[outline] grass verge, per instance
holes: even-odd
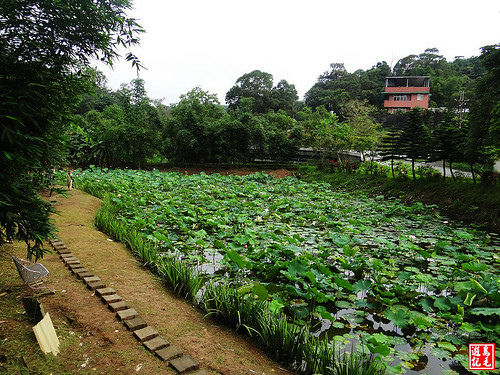
[[[25,312],[22,301],[23,296],[28,296],[30,292],[19,277],[9,254],[13,252],[13,245],[7,244],[0,248],[0,368],[0,374],[70,374],[74,372],[67,370],[65,360],[62,356],[45,355],[41,350],[32,329],[34,324]],[[76,338],[70,335],[67,330],[59,329],[61,352]]]

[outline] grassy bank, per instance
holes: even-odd
[[[427,204],[436,204],[443,213],[451,219],[483,227],[490,231],[500,233],[500,187],[493,185],[474,184],[466,181],[454,182],[448,178],[445,182],[440,179],[419,179],[415,180],[407,179],[393,179],[385,176],[375,175],[338,173],[330,173],[313,166],[298,166],[298,172],[303,180],[310,181],[320,181],[328,183],[335,189],[342,189],[350,191],[362,191],[370,195],[377,196],[381,195],[399,198],[406,203],[417,201]]]

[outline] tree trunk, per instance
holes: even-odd
[[[412,159],[412,172],[413,180],[417,179],[416,178],[415,171],[415,159],[412,158],[411,161]]]
[[[395,159],[391,158],[391,168],[393,180],[395,179],[394,166],[394,160]]]
[[[443,181],[445,181],[446,177],[446,159],[443,159]]]
[[[452,177],[454,182],[456,182],[456,178],[455,178],[452,167],[452,162],[450,159],[449,163],[449,167],[450,173]]]
[[[469,164],[473,180],[474,184],[476,184],[476,180],[473,167],[473,164]]]

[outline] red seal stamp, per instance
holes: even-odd
[[[495,343],[469,343],[469,370],[495,370]]]

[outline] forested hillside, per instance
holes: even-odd
[[[347,72],[342,63],[332,63],[329,71],[322,73],[301,102],[293,84],[284,80],[275,83],[272,74],[257,70],[244,74],[228,89],[224,103],[220,103],[214,94],[195,88],[181,96],[179,102],[169,105],[148,97],[143,80],[136,79],[115,91],[108,89],[103,74],[88,67],[95,58],[110,64],[117,58],[119,45],[129,48],[138,44],[142,29],[136,20],[126,15],[132,3],[118,0],[87,1],[62,3],[10,1],[0,5],[0,67],[0,126],[0,244],[18,238],[27,241],[29,254],[41,255],[41,242],[53,230],[47,218],[52,208],[36,197],[36,188],[47,181],[54,168],[96,165],[102,167],[132,166],[143,167],[149,162],[244,163],[255,160],[294,161],[300,147],[312,148],[323,163],[333,162],[346,163],[339,155],[346,150],[356,150],[367,156],[379,153],[392,160],[403,157],[412,160],[443,160],[468,164],[473,172],[481,172],[483,181],[494,181],[491,161],[498,157],[500,140],[500,45],[484,46],[480,56],[447,61],[436,48],[402,58],[392,68],[384,61],[365,71]],[[401,117],[381,116],[384,78],[392,75],[430,75],[432,99],[431,106],[441,111],[421,113],[418,109]],[[460,119],[455,111],[462,91],[469,111]],[[138,58],[130,53],[125,58],[138,68],[142,66]]]
[[[68,160],[73,166],[144,166],[147,161],[205,163],[244,163],[256,160],[294,161],[300,147],[313,148],[323,161],[338,159],[338,154],[346,150],[354,150],[369,155],[378,152],[390,159],[404,157],[410,159],[444,160],[468,164],[474,173],[490,170],[498,148],[498,74],[495,62],[500,54],[499,46],[484,47],[481,57],[458,57],[449,63],[436,49],[427,49],[422,54],[404,57],[391,68],[386,62],[380,62],[368,70],[349,73],[340,62],[331,64],[330,70],[320,75],[301,102],[294,85],[285,80],[275,83],[272,74],[258,70],[243,74],[227,92],[225,106],[213,94],[196,88],[181,96],[179,102],[168,106],[148,97],[141,78],[124,85],[117,91],[109,90],[101,73],[88,70],[95,92],[82,98],[67,131],[70,146]],[[431,84],[431,110],[389,116],[383,109],[383,90],[386,78],[393,75],[429,75]]]

